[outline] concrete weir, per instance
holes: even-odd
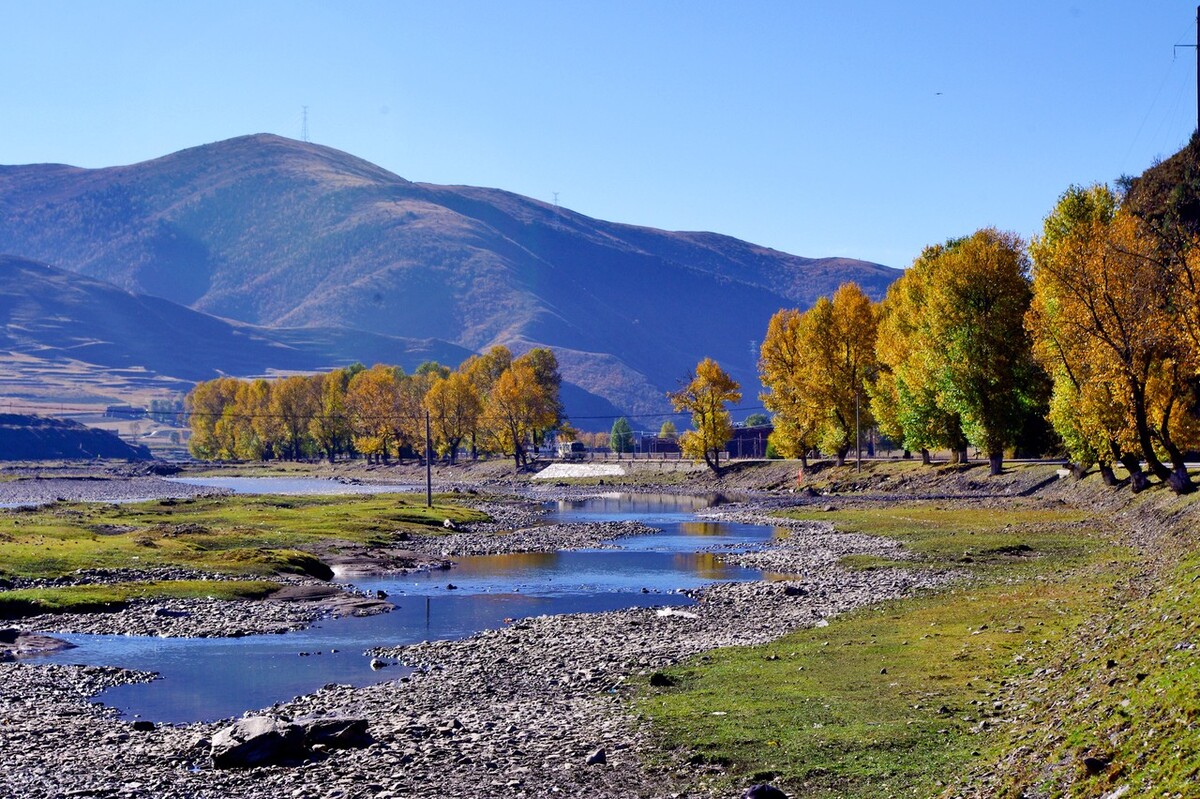
[[[534,480],[623,476],[627,473],[624,467],[613,464],[594,464],[556,463],[547,467],[532,477]]]

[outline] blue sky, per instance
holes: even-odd
[[[991,225],[1031,236],[1065,187],[1137,173],[1181,147],[1196,125],[1195,50],[1172,47],[1196,42],[1195,3],[1007,0],[1003,2],[592,2],[183,2],[0,0],[0,164],[59,162],[95,167],[137,162],[203,143],[261,131],[300,138],[302,106],[308,106],[309,138],[368,159],[411,180],[493,186],[561,204],[594,217],[670,229],[712,230],[805,256],[846,255],[904,267],[928,244]]]

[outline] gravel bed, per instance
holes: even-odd
[[[405,544],[408,548],[425,556],[450,558],[473,555],[540,552],[601,547],[616,539],[653,534],[658,529],[633,521],[541,525],[494,533],[462,532],[413,539]]]
[[[684,765],[665,771],[646,765],[642,755],[653,749],[646,728],[628,710],[626,681],[714,647],[764,642],[853,608],[944,583],[947,575],[909,570],[846,571],[836,564],[842,553],[891,551],[888,542],[833,533],[828,524],[789,524],[790,535],[777,543],[774,564],[794,578],[788,581],[720,584],[692,593],[695,606],[533,618],[454,642],[437,642],[374,650],[377,658],[416,667],[413,675],[365,688],[332,686],[264,711],[284,720],[320,712],[366,718],[376,742],[366,749],[333,751],[300,766],[228,770],[210,768],[206,743],[223,724],[161,725],[143,732],[83,699],[110,682],[145,680],[147,675],[78,667],[0,664],[0,751],[6,752],[0,794],[33,797],[84,796],[161,797],[396,797],[508,796],[667,797],[685,788],[692,795],[711,795],[703,786],[717,767]],[[589,756],[604,748],[606,763],[588,765]]]
[[[183,499],[201,496],[228,495],[226,491],[168,481],[156,476],[134,476],[130,477],[33,477],[0,481],[0,506],[7,507],[48,504],[58,501],[83,502],[110,502],[173,498]]]

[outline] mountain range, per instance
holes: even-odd
[[[0,166],[0,252],[19,257],[0,261],[4,346],[100,364],[121,364],[188,381],[216,375],[325,368],[355,360],[407,363],[426,356],[454,365],[471,352],[502,343],[518,353],[536,345],[554,348],[569,389],[567,412],[580,416],[661,412],[666,396],[702,356],[714,357],[744,384],[750,405],[757,387],[754,350],[771,314],[782,307],[805,307],[850,279],[878,298],[900,271],[849,258],[802,258],[713,233],[673,232],[601,221],[554,205],[495,189],[413,183],[357,157],[327,147],[261,134],[196,147],[138,164],[94,170],[55,164]],[[79,310],[54,314],[55,296],[68,298]],[[35,284],[47,291],[40,302],[30,296]]]

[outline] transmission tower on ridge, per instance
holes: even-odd
[[[306,143],[309,142],[308,123],[308,106],[302,106],[301,140]]]

